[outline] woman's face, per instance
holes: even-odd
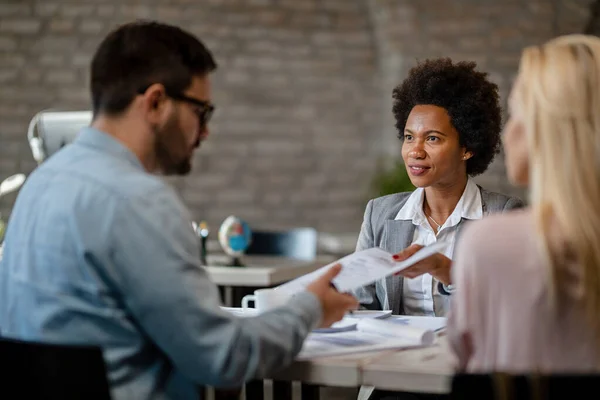
[[[517,79],[508,101],[509,107],[509,119],[505,125],[503,137],[503,144],[505,152],[505,162],[508,177],[513,185],[526,186],[529,181],[529,165],[528,148],[524,126],[523,111],[517,100],[520,88],[519,79]]]
[[[404,140],[402,146],[402,156],[411,182],[417,187],[442,186],[440,187],[450,186],[464,180],[466,176],[466,161],[473,155],[460,145],[458,132],[452,125],[450,117],[445,109],[434,105],[417,105],[411,110],[404,129]]]

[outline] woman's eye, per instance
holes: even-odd
[[[439,138],[434,136],[429,136],[428,139],[428,141],[434,141],[432,142],[439,141]]]
[[[405,140],[412,140],[412,135],[408,134],[405,134],[404,137]]]

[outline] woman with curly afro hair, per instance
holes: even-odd
[[[478,186],[470,177],[484,173],[500,149],[501,112],[497,85],[489,81],[486,73],[478,71],[474,62],[453,62],[449,57],[423,61],[410,70],[407,79],[393,90],[393,108],[399,140],[402,144],[402,157],[411,181],[417,189],[412,192],[398,193],[374,199],[367,204],[356,250],[379,247],[396,254],[393,258],[401,262],[422,247],[439,241],[447,244],[442,251],[404,270],[401,276],[394,276],[354,292],[363,307],[371,309],[391,309],[394,314],[444,316],[448,310],[453,287],[450,273],[455,241],[462,227],[469,221],[523,206],[519,199],[488,191]]]

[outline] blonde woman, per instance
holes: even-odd
[[[600,180],[600,38],[582,35],[571,35],[555,39],[542,46],[524,49],[519,74],[509,100],[511,116],[505,128],[504,146],[509,177],[514,184],[530,186],[530,208],[505,215],[491,216],[466,228],[457,248],[453,277],[457,287],[449,317],[449,337],[461,371],[472,372],[501,371],[521,374],[529,371],[550,372],[583,372],[600,370]]]

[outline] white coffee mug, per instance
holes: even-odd
[[[260,313],[285,305],[289,300],[291,296],[286,291],[266,288],[268,289],[259,289],[254,291],[254,294],[244,296],[242,300],[242,308],[245,310],[251,308],[248,303],[253,302],[254,304],[254,308]]]

